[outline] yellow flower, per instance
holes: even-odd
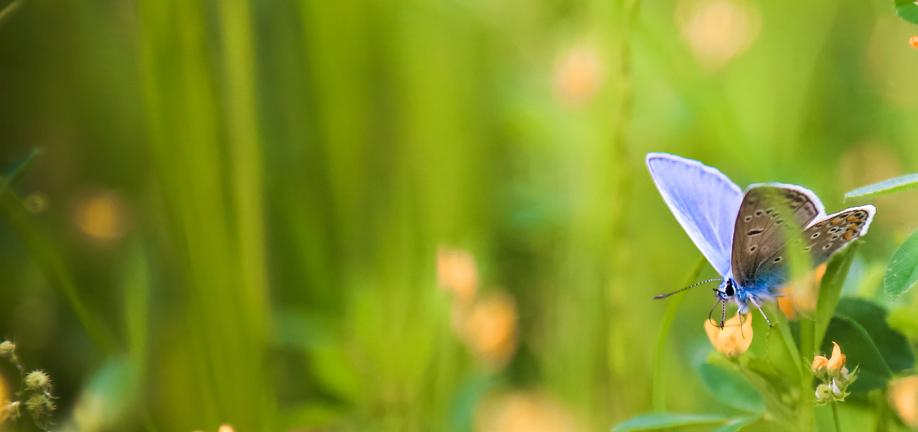
[[[911,36],[909,39],[909,43],[912,48],[917,49],[918,49],[918,36]]]
[[[720,353],[729,357],[735,357],[747,351],[751,344],[753,336],[752,319],[752,315],[743,316],[736,314],[725,322],[724,327],[720,328],[717,324],[713,323],[710,319],[706,319],[704,326],[708,337],[713,347]]]
[[[571,411],[559,401],[545,394],[528,391],[515,391],[515,392],[491,395],[481,400],[476,408],[474,431],[479,432],[578,432],[586,430]]]
[[[821,373],[825,372],[827,365],[829,360],[824,356],[819,355],[814,357],[811,367],[813,373],[817,375],[821,374]]]
[[[461,304],[469,304],[474,298],[478,289],[478,273],[474,257],[468,251],[439,248],[437,255],[437,273],[439,284],[450,292],[453,293]]]
[[[554,84],[556,92],[562,101],[571,105],[580,105],[590,100],[600,89],[603,79],[603,65],[597,49],[586,43],[582,43],[565,51],[554,66]]]
[[[889,401],[898,414],[903,423],[911,427],[918,427],[918,376],[911,376],[899,379],[892,382],[889,389]]]
[[[467,343],[479,359],[490,365],[497,367],[503,366],[515,351],[517,332],[517,314],[515,300],[507,293],[498,293],[476,301],[463,324],[463,335]]]
[[[830,375],[835,375],[839,373],[844,366],[846,361],[846,357],[841,351],[840,347],[837,343],[833,341],[833,349],[832,354],[827,363],[826,368]]]

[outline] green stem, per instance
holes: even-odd
[[[803,319],[799,321],[800,327],[800,355],[802,358],[797,363],[800,370],[800,383],[801,395],[808,395],[812,393],[813,379],[813,375],[808,368],[809,364],[808,360],[812,359],[815,353],[815,323],[813,320]],[[812,428],[815,407],[810,397],[802,397],[799,408],[799,416],[802,430],[808,430]]]
[[[832,401],[831,405],[832,413],[836,432],[841,432],[841,430],[836,403]]]
[[[661,325],[657,340],[654,359],[652,398],[654,411],[665,411],[665,393],[666,383],[663,374],[663,353],[670,329],[675,318],[676,313],[684,298],[682,294],[670,300],[661,320]],[[698,262],[693,268],[686,279],[684,286],[691,284],[698,276],[706,261],[702,258]]]

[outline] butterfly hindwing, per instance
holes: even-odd
[[[662,153],[649,153],[646,160],[651,175],[664,200],[685,231],[719,274],[723,275],[728,273],[730,268],[730,255],[735,217],[743,195],[736,185],[716,169],[704,165],[696,161]]]
[[[785,254],[787,225],[789,219],[794,225],[790,229],[802,230],[814,220],[823,214],[823,206],[812,192],[801,187],[778,184],[752,185],[745,194],[735,221],[732,256],[732,266],[734,278],[740,286],[749,287],[782,284],[786,278],[786,259]]]
[[[828,216],[818,221],[807,228],[804,233],[805,249],[809,252],[814,266],[823,263],[833,254],[867,233],[875,211],[874,206],[866,206],[850,208],[836,214]]]

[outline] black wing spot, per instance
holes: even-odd
[[[757,249],[758,248],[757,245],[751,245],[748,249],[748,250],[750,253],[754,253]]]
[[[752,229],[748,231],[747,231],[746,235],[749,236],[753,236],[761,234],[764,230],[760,228],[755,228],[757,229]]]
[[[749,222],[752,220],[752,216],[750,215],[748,215],[744,217],[744,221],[748,223]]]
[[[773,259],[773,263],[778,263],[782,261],[783,259],[784,258],[780,256]]]
[[[832,247],[832,243],[830,242],[823,245],[822,250],[827,250],[831,248]]]
[[[758,217],[762,216],[763,215],[763,211],[761,209],[757,209],[754,213],[755,216]]]
[[[810,237],[812,239],[816,239],[820,236],[820,232],[816,231],[818,232],[814,232]]]

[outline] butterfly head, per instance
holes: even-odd
[[[725,302],[732,299],[736,294],[736,285],[734,279],[727,277],[724,281],[719,287],[714,290],[716,298],[722,302]]]

